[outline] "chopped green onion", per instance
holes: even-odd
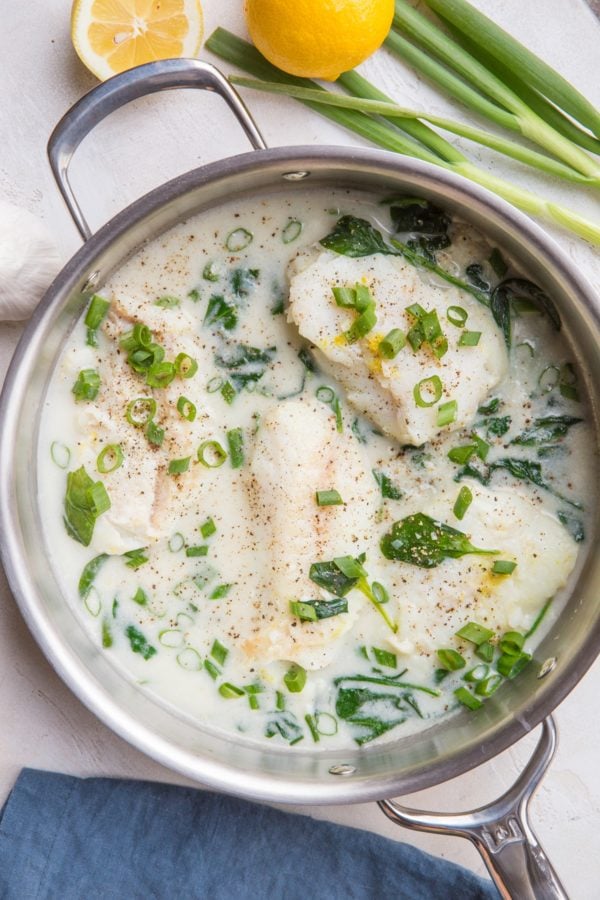
[[[513,656],[518,656],[521,654],[525,640],[525,635],[514,631],[510,631],[504,634],[499,644],[499,648],[502,654]]]
[[[84,323],[87,329],[87,336],[86,343],[90,346],[97,347],[97,331],[105,317],[110,307],[110,302],[99,295],[93,295],[89,305],[84,319]]]
[[[113,643],[113,639],[111,625],[109,618],[104,618],[102,622],[102,647],[106,649],[112,647]]]
[[[187,295],[192,302],[197,303],[201,298],[201,293],[199,288],[195,288],[190,290]]]
[[[421,408],[430,407],[438,403],[441,398],[443,390],[442,383],[438,375],[433,375],[418,382],[413,389],[413,393],[416,405]],[[431,399],[426,400],[423,396],[423,390]]]
[[[64,521],[67,532],[74,539],[86,546],[90,544],[93,535],[96,519],[111,507],[111,501],[104,485],[101,481],[93,482],[82,465],[78,470],[68,472],[64,508],[65,515]]]
[[[183,396],[180,396],[177,402],[177,410],[182,417],[188,421],[192,422],[195,420],[197,411],[195,405],[190,400]]]
[[[112,444],[104,447],[97,458],[97,470],[102,474],[108,474],[114,471],[120,467],[124,460],[124,455],[121,446],[117,444]]]
[[[172,535],[168,542],[168,547],[169,551],[175,553],[180,551],[185,545],[185,539],[183,535],[179,532]]]
[[[467,486],[463,486],[460,490],[453,508],[453,512],[457,519],[462,520],[473,500],[473,495],[471,491]]]
[[[77,379],[72,387],[72,391],[77,401],[92,401],[97,397],[100,386],[100,377],[97,371],[93,369],[85,369],[80,371]]]
[[[344,334],[348,343],[355,343],[369,333],[374,327],[377,322],[377,316],[375,312],[375,304],[373,303],[363,311]]]
[[[456,636],[479,646],[481,644],[490,640],[494,633],[493,631],[485,627],[474,622],[469,622],[458,631],[456,632]]]
[[[126,566],[134,570],[136,570],[148,561],[149,557],[145,555],[147,547],[141,547],[124,553],[123,556],[127,561]]]
[[[134,350],[139,347],[148,347],[152,341],[152,333],[149,328],[141,323],[136,323],[133,327],[131,331],[124,333],[120,338],[119,343],[122,348],[129,352]]]
[[[335,717],[329,713],[325,712],[315,712],[315,720],[317,729],[322,736],[332,736],[336,734],[338,730],[338,723]],[[325,720],[332,722],[328,731],[327,729],[326,731],[322,723]]]
[[[184,473],[188,471],[190,463],[191,457],[187,457],[178,459],[174,459],[169,462],[168,471],[169,475],[176,475]]]
[[[152,364],[148,370],[146,380],[148,386],[155,388],[166,388],[172,382],[175,377],[176,371],[173,363],[164,361],[160,361]]]
[[[190,671],[199,671],[202,667],[202,660],[198,652],[193,647],[186,647],[177,655],[176,660],[178,665],[185,670]]]
[[[480,338],[482,333],[477,331],[463,331],[459,339],[458,346],[478,346]]]
[[[375,659],[378,664],[389,668],[397,668],[397,658],[395,654],[380,648],[372,647],[372,652]]]
[[[227,380],[222,385],[220,388],[220,392],[223,398],[228,405],[231,405],[237,396],[237,392],[231,382]]]
[[[148,660],[157,653],[156,648],[149,644],[145,637],[135,626],[129,625],[125,630],[125,634],[129,640],[132,652],[140,654],[144,660]]]
[[[510,679],[515,677],[528,665],[531,660],[531,655],[527,653],[520,653],[519,655],[507,654],[502,654],[496,662],[496,667],[501,674]]]
[[[217,282],[219,279],[219,275],[214,271],[213,266],[213,262],[211,261],[206,264],[203,269],[202,274],[202,278],[210,282]]]
[[[244,462],[244,439],[243,430],[238,427],[228,431],[226,436],[228,445],[230,464],[233,469],[241,467]]]
[[[282,234],[282,240],[285,245],[296,240],[301,234],[303,227],[302,223],[299,220],[291,219],[283,229]]]
[[[406,311],[418,319],[422,318],[426,315],[426,311],[419,303],[414,303],[406,308]]]
[[[90,592],[94,581],[100,569],[109,558],[108,554],[102,553],[91,560],[86,564],[79,579],[78,588],[79,596],[84,600]]]
[[[483,680],[478,682],[475,687],[475,693],[481,696],[488,697],[495,692],[502,682],[504,678],[499,674],[492,674]]]
[[[280,711],[285,710],[285,695],[280,691],[276,691],[276,709]]]
[[[226,249],[232,252],[238,252],[248,247],[253,240],[253,234],[245,228],[240,227],[231,231],[227,236],[225,243]]]
[[[194,376],[198,369],[198,363],[186,353],[179,353],[175,359],[174,364],[176,374],[181,378],[188,379]]]
[[[154,305],[162,308],[169,309],[175,308],[180,306],[181,302],[180,298],[172,295],[165,295],[155,300]]]
[[[337,597],[329,600],[290,601],[290,612],[299,618],[303,621],[315,621],[332,617],[339,614],[348,612],[348,604],[346,599]]]
[[[344,505],[344,502],[337,490],[333,489],[327,490],[317,491],[315,495],[317,504],[319,506],[323,506]]]
[[[547,393],[551,392],[558,384],[560,379],[560,369],[556,366],[552,365],[545,368],[540,375],[538,379],[538,384],[542,391],[542,392]]]
[[[336,419],[336,428],[339,433],[343,433],[343,421],[340,402],[336,393],[329,386],[320,386],[316,392],[316,397],[322,402],[331,407]]]
[[[484,642],[478,645],[475,650],[475,655],[482,659],[485,662],[489,663],[493,660],[494,652],[494,645],[488,641],[484,641]]]
[[[386,359],[393,359],[406,344],[406,337],[400,329],[394,328],[379,342],[378,349],[379,355]]]
[[[354,309],[356,305],[356,292],[354,288],[346,287],[333,287],[332,290],[336,304],[337,305],[342,308],[349,308]]]
[[[200,530],[202,537],[206,539],[213,535],[218,530],[211,516],[200,526]]]
[[[470,710],[478,710],[482,705],[482,701],[476,697],[465,687],[460,687],[454,691],[454,695],[459,702]]]
[[[318,619],[317,612],[314,604],[300,601],[290,601],[290,612],[302,621],[317,621]]]
[[[336,396],[334,391],[330,387],[322,386],[317,389],[316,394],[317,399],[326,404],[331,404]]]
[[[222,666],[225,662],[227,658],[229,651],[217,640],[215,640],[212,645],[211,649],[210,654],[217,663]]]
[[[389,602],[389,594],[386,588],[380,583],[375,581],[371,586],[371,590],[373,597],[374,603],[381,604]]]
[[[449,322],[457,327],[461,328],[465,325],[468,318],[468,312],[463,307],[457,306],[451,306],[447,308],[446,316]]]
[[[155,399],[150,397],[141,397],[133,400],[127,405],[125,415],[128,422],[136,427],[142,427],[152,420],[157,411],[157,404]]]
[[[146,424],[145,434],[149,443],[156,446],[161,446],[164,439],[165,431],[152,420],[151,420]]]
[[[158,639],[160,644],[171,649],[175,649],[182,645],[183,639],[183,632],[179,629],[164,629],[159,632]]]
[[[50,454],[53,461],[58,467],[64,470],[68,468],[71,457],[71,450],[64,444],[57,441],[53,441],[50,450]]]
[[[479,437],[475,432],[471,435],[475,445],[475,452],[478,457],[483,461],[486,459],[490,449],[490,444],[485,441]]]
[[[479,664],[465,673],[463,676],[464,680],[471,683],[477,683],[483,681],[488,677],[489,671],[489,666],[486,664]]]
[[[245,691],[242,689],[228,682],[225,682],[219,686],[219,694],[226,699],[237,699],[241,697],[245,696]]]
[[[466,664],[464,657],[454,649],[441,649],[437,651],[437,655],[444,669],[451,671],[455,671],[464,667]]]
[[[501,560],[496,560],[493,565],[491,570],[492,574],[497,575],[510,575],[515,570],[517,563],[513,561]]]
[[[437,426],[442,427],[451,424],[456,420],[457,414],[457,409],[458,405],[456,400],[451,400],[439,405],[437,412]]]
[[[132,598],[135,603],[141,606],[146,606],[148,602],[148,598],[146,594],[140,586],[136,591]]]
[[[228,454],[218,441],[211,440],[207,440],[200,445],[197,452],[197,459],[203,465],[208,468],[217,468],[221,466],[227,458]]]
[[[190,558],[205,557],[208,555],[208,545],[198,545],[194,546],[186,547],[186,556]]]
[[[314,742],[316,743],[320,741],[320,737],[314,716],[308,714],[304,716]]]
[[[302,691],[306,683],[307,676],[306,671],[303,667],[295,663],[290,666],[283,678],[285,684],[288,690],[292,693],[298,693]]]
[[[208,393],[215,393],[218,391],[222,390],[224,384],[223,379],[219,376],[215,376],[207,383],[206,389]]]
[[[230,584],[225,583],[217,586],[212,592],[209,596],[209,600],[216,600],[221,599],[227,596],[234,584]]]
[[[219,677],[221,673],[219,669],[209,660],[205,659],[203,664],[205,669],[212,679],[215,680]]]
[[[453,448],[447,454],[449,459],[454,462],[463,465],[469,461],[476,451],[477,447],[475,444],[471,444]]]

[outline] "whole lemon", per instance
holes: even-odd
[[[297,76],[334,80],[342,73],[361,63],[382,44],[390,29],[394,12],[394,0],[245,0],[245,14],[250,35],[256,47],[270,62],[284,71]]]

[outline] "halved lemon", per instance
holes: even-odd
[[[74,0],[71,18],[71,36],[74,47],[83,64],[101,80],[141,64],[167,58],[196,56],[201,46],[203,34],[203,15],[199,0]]]

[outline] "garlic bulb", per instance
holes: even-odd
[[[26,210],[0,201],[0,321],[17,321],[29,318],[44,292],[60,268],[60,257],[50,234],[42,222]]]

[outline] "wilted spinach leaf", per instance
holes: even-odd
[[[334,561],[326,561],[312,564],[309,571],[309,578],[315,583],[337,597],[344,597],[359,582],[359,576],[354,577],[350,577],[344,574],[338,567]]]
[[[565,511],[558,511],[557,515],[559,520],[567,530],[574,540],[576,542],[581,542],[585,540],[585,533],[583,525],[580,519]]]
[[[237,268],[232,270],[230,277],[230,281],[232,289],[235,295],[239,297],[247,297],[254,287],[257,280],[260,274],[260,270],[256,269]]]
[[[557,416],[545,416],[534,420],[533,426],[527,429],[511,441],[511,443],[526,446],[550,443],[566,435],[570,427],[583,421],[581,418],[565,415]]]
[[[458,558],[468,554],[487,555],[499,552],[495,550],[485,550],[472,545],[465,534],[423,513],[416,513],[393,524],[391,532],[383,537],[380,544],[383,555],[387,558],[404,562],[424,568],[434,568],[447,558]]]
[[[203,322],[203,326],[209,327],[216,325],[228,330],[232,330],[236,327],[238,320],[238,312],[236,307],[232,304],[226,301],[222,295],[212,295],[209,300]]]
[[[390,478],[387,474],[380,470],[374,469],[373,468],[372,473],[378,485],[379,485],[382,497],[388,499],[398,500],[402,498],[403,494],[401,490]]]
[[[491,296],[490,307],[495,320],[503,333],[507,347],[511,347],[511,302],[518,300],[524,300],[529,301],[548,316],[556,330],[561,330],[561,319],[553,302],[541,288],[530,281],[520,278],[509,278],[499,283],[492,292]]]
[[[380,232],[376,229],[366,220],[349,215],[345,215],[339,219],[333,231],[319,242],[322,246],[337,253],[351,257],[361,257],[379,253],[397,255],[385,242]]]
[[[406,196],[394,200],[390,207],[390,215],[396,232],[410,232],[425,235],[446,235],[452,220],[445,211],[423,198]],[[446,246],[450,243],[448,239]]]
[[[465,271],[468,279],[475,287],[485,292],[489,291],[491,286],[488,280],[484,277],[483,268],[480,264],[474,263],[467,266]]]
[[[245,344],[235,344],[228,352],[221,354],[215,354],[214,359],[216,366],[229,370],[229,378],[238,392],[251,383],[255,383],[262,378],[268,366],[276,354],[276,347],[261,349]]]

